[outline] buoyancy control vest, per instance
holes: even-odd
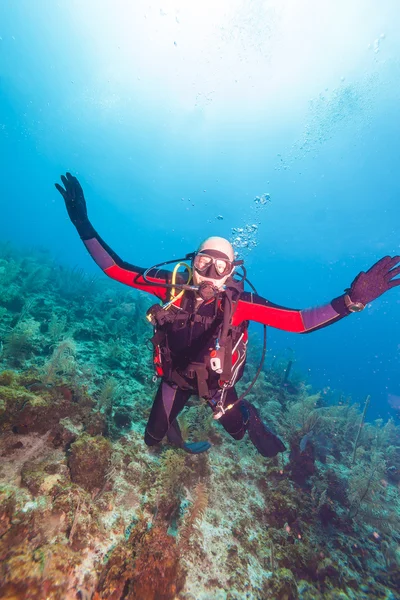
[[[154,334],[151,339],[154,349],[154,365],[156,375],[176,384],[181,388],[190,390],[202,397],[209,399],[217,389],[231,387],[239,380],[243,373],[246,358],[248,321],[236,327],[232,327],[232,318],[236,304],[243,289],[243,283],[230,278],[227,282],[225,290],[211,300],[201,303],[196,309],[196,295],[190,291],[185,293],[179,307],[171,304],[166,311],[161,305],[154,305],[148,311],[149,319],[154,326]]]

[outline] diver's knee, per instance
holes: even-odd
[[[236,440],[240,440],[244,437],[246,430],[243,426],[238,432],[234,433],[228,432],[231,436],[233,438]]]
[[[246,428],[244,424],[241,424],[239,429],[235,430],[237,431],[232,431],[233,427],[234,428],[235,424],[229,423],[221,423],[226,431],[233,439],[237,440],[241,440],[244,436],[246,432]],[[236,424],[236,428],[238,426],[237,422]]]

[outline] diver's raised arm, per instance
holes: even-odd
[[[252,320],[270,326],[291,332],[302,333],[308,333],[335,323],[349,314],[363,310],[365,306],[390,289],[400,285],[400,278],[394,279],[400,272],[400,256],[386,256],[379,260],[366,272],[360,272],[345,293],[334,299],[329,303],[315,308],[299,309],[294,309],[277,305],[257,295],[246,292],[242,294],[238,302],[233,318],[233,325],[237,325],[246,320]]]
[[[169,272],[160,271],[146,277],[144,281],[143,274],[147,269],[135,266],[124,261],[102,240],[90,222],[87,213],[86,202],[82,188],[77,178],[66,172],[66,176],[61,176],[63,187],[56,182],[55,186],[64,199],[68,214],[78,233],[91,256],[104,273],[113,279],[130,286],[154,294],[162,300],[167,299],[167,289],[159,284],[165,282]],[[151,285],[152,281],[157,285]]]

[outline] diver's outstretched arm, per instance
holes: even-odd
[[[304,309],[292,309],[274,304],[263,298],[254,294],[246,292],[242,294],[238,302],[233,318],[233,325],[238,325],[245,320],[252,320],[287,331],[299,333],[308,333],[332,324],[353,312],[357,312],[363,309],[369,303],[393,287],[400,285],[400,278],[394,279],[400,272],[400,256],[386,256],[378,261],[366,272],[359,273],[352,283],[350,287],[345,290],[346,293],[334,299],[329,303],[320,307]]]
[[[250,320],[290,332],[301,333],[307,333],[334,323],[350,313],[345,304],[344,299],[344,295],[332,300],[329,304],[315,308],[305,309],[296,309],[284,307],[273,303],[258,295],[252,293],[244,292],[237,304],[236,310],[233,317],[233,326],[239,325],[243,321]]]
[[[78,179],[67,172],[65,176],[61,176],[63,187],[56,182],[55,186],[63,197],[70,218],[88,251],[96,263],[106,275],[120,282],[143,291],[152,293],[164,301],[167,297],[167,289],[158,285],[152,285],[144,280],[143,275],[146,269],[132,265],[122,260],[102,239],[93,227],[89,220],[83,191]],[[168,276],[168,271],[152,272],[152,276],[147,276],[148,280],[157,284],[166,282]]]

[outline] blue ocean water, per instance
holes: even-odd
[[[281,436],[287,451],[268,458],[255,451],[259,421],[249,407],[241,413],[249,432],[241,441],[231,438],[203,403],[192,400],[179,416],[186,450],[210,445],[209,452],[192,455],[164,440],[150,449],[142,440],[156,388],[147,340],[152,330],[144,318],[146,301],[113,281],[109,288],[91,284],[91,277],[106,280],[82,244],[54,185],[68,171],[83,185],[91,222],[105,242],[127,262],[144,267],[184,256],[211,234],[230,238],[259,294],[280,305],[299,309],[327,304],[381,257],[400,255],[399,219],[400,91],[400,8],[398,0],[201,0],[0,0],[0,556],[0,597],[59,599],[129,597],[195,599],[398,598],[400,563],[399,515],[400,455],[398,428],[400,421],[400,286],[335,324],[305,336],[268,328],[267,369],[248,396],[265,422]],[[251,349],[242,388],[246,387],[261,352],[262,327],[254,323],[250,329]],[[41,279],[35,248],[44,249],[55,262],[46,261]],[[282,378],[290,360],[292,389]]]
[[[398,159],[400,146],[400,82],[399,41],[400,9],[396,1],[346,3],[253,1],[207,3],[126,1],[2,0],[0,7],[0,207],[0,237],[20,246],[48,248],[60,262],[94,272],[96,268],[76,235],[53,183],[68,169],[79,178],[85,190],[90,218],[102,237],[124,259],[137,265],[149,265],[190,252],[208,235],[232,236],[232,229],[257,224],[257,231],[249,236],[257,245],[239,250],[245,258],[249,276],[260,294],[281,305],[303,308],[328,302],[349,286],[356,275],[384,255],[400,253]],[[367,307],[365,311],[306,337],[273,330],[269,332],[269,356],[293,353],[297,367],[317,389],[329,387],[338,396],[341,391],[361,403],[366,395],[371,394],[370,418],[389,415],[388,394],[400,396],[400,290],[393,290]],[[267,192],[271,200],[260,206],[254,200]]]

